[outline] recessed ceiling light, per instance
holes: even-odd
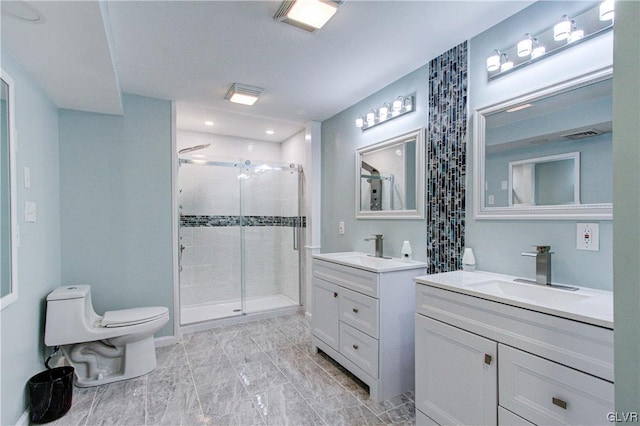
[[[273,135],[275,132],[272,130],[267,130],[265,133],[269,135]]]
[[[326,24],[336,12],[338,7],[344,0],[284,0],[274,16],[275,20],[292,25],[309,32],[315,32]]]
[[[207,126],[213,126],[214,124],[214,122],[210,121],[206,121],[203,123]]]
[[[256,87],[237,83],[233,83],[231,87],[227,93],[225,99],[235,103],[238,103],[251,106],[257,101],[259,96],[264,92],[263,88]]]

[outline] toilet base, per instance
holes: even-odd
[[[62,346],[62,350],[69,363],[74,367],[76,379],[75,384],[79,387],[91,387],[134,378],[151,372],[157,365],[154,339],[153,335],[131,342],[122,342],[123,338],[118,338],[100,341],[79,343],[79,344]]]

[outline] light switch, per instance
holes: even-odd
[[[507,180],[503,180],[502,182],[501,180],[501,189],[504,190],[508,190],[508,182]]]
[[[24,166],[24,187],[26,188],[30,188],[31,186],[31,180],[30,171],[29,167]]]
[[[495,199],[494,195],[488,195],[488,199],[487,201],[488,205],[493,205],[495,203]]]
[[[25,204],[25,222],[36,222],[36,202],[30,201],[26,201]]]
[[[345,233],[345,223],[342,221],[340,221],[338,227],[338,232],[340,235],[344,235]]]

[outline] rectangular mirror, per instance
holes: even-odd
[[[604,220],[612,218],[613,169],[612,162],[612,70],[608,68],[476,111],[475,116],[474,161],[475,170],[474,191],[475,196],[474,213],[478,219],[583,219]]]
[[[0,284],[0,310],[17,300],[17,214],[16,205],[17,201],[16,184],[15,131],[14,84],[10,76],[2,69],[0,83],[0,238],[0,259],[1,263]]]
[[[369,146],[359,148],[356,153],[356,217],[361,219],[374,218],[401,219],[424,218],[424,131],[422,128]]]

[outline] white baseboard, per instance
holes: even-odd
[[[160,337],[157,337],[154,339],[156,348],[174,345],[178,342],[178,339],[174,336],[164,336]]]
[[[305,315],[308,319],[311,319],[312,317],[312,313],[308,311],[307,312],[306,310]]]
[[[29,419],[29,415],[30,413],[28,407],[23,413],[16,423],[15,426],[29,426],[30,422]]]

